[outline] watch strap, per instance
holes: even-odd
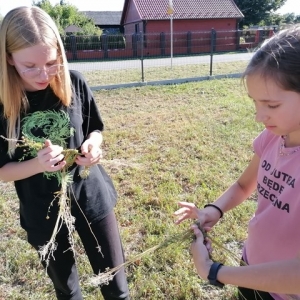
[[[223,288],[224,284],[218,281],[217,279],[217,275],[219,270],[223,265],[224,264],[217,262],[215,262],[211,265],[207,279],[209,280],[209,283],[218,287]]]

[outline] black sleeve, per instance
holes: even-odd
[[[0,138],[0,168],[1,168],[6,164],[11,161],[11,159],[8,154],[8,142],[4,139],[1,136]],[[0,135],[6,137],[6,135],[7,121],[4,119],[3,114],[3,108],[0,104]]]
[[[1,168],[8,163],[12,161],[12,159],[8,154],[8,142],[4,139],[1,136],[0,138],[0,168]],[[6,137],[6,130],[7,129],[3,128],[2,120],[1,119],[0,130],[0,135]]]
[[[91,90],[82,74],[76,71],[71,71],[71,77],[74,89],[76,94],[77,100],[81,102],[82,110],[83,123],[82,124],[82,130],[86,138],[92,131],[98,130],[103,131],[104,127],[100,113],[94,98]]]

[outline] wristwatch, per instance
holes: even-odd
[[[223,264],[218,262],[214,262],[211,266],[207,279],[208,279],[210,284],[214,285],[220,288],[223,288],[224,284],[218,281],[217,278],[217,274],[219,270],[223,265]]]

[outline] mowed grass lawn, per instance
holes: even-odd
[[[113,179],[119,194],[119,201],[116,209],[126,257],[130,259],[171,236],[189,228],[191,222],[187,221],[180,225],[174,225],[174,212],[178,207],[178,201],[190,201],[201,207],[206,203],[212,202],[240,175],[252,156],[252,141],[262,128],[254,122],[254,108],[252,102],[247,97],[240,79],[225,79],[177,85],[156,86],[100,91],[94,93],[106,126],[103,145],[104,155],[103,164]],[[208,284],[197,277],[189,252],[189,243],[178,243],[137,260],[126,269],[128,276],[132,300],[153,300],[236,299],[236,289],[228,286],[221,290]],[[26,235],[19,225],[18,202],[11,183],[1,183],[0,210],[0,300],[30,299],[39,300],[55,298],[51,283],[40,265],[36,252],[26,243]],[[239,207],[226,214],[210,234],[224,247],[214,246],[213,258],[227,264],[236,265],[241,254],[241,248],[246,235],[247,224],[255,208],[255,195]],[[77,240],[76,253],[84,299],[88,300],[102,299],[99,289],[90,284],[92,272],[80,242]]]

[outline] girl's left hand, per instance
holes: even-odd
[[[99,163],[100,161],[103,157],[102,153],[102,149],[97,145],[94,143],[94,139],[88,139],[82,144],[81,149],[81,155],[78,155],[76,159],[76,163],[79,165],[84,166],[91,166]]]

